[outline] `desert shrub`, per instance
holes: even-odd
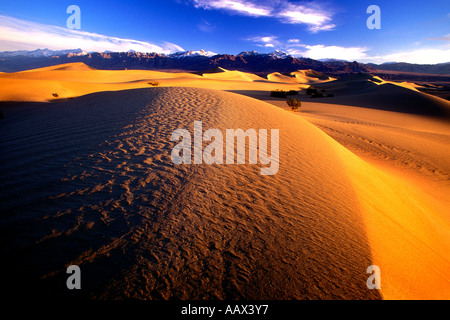
[[[158,82],[149,82],[148,84],[155,87],[158,86],[159,86],[160,83]]]
[[[310,87],[306,89],[306,93],[307,95],[311,95],[311,96],[315,94],[318,94],[318,90],[315,88],[311,86]]]
[[[52,93],[52,96],[54,97],[58,97],[60,96],[56,93]]]
[[[275,91],[271,91],[270,96],[272,97],[285,98],[290,95],[296,95],[300,92],[293,90],[288,91],[280,90],[273,90]]]
[[[281,90],[274,90],[276,91],[271,91],[270,95],[271,97],[286,98],[287,96],[285,91]]]
[[[325,96],[323,94],[319,92],[315,92],[315,93],[311,95],[311,98],[321,98]]]
[[[311,96],[311,98],[317,98],[330,97],[334,97],[334,94],[327,94],[325,89],[323,89],[319,91],[318,89],[311,86],[312,87],[307,88],[306,90],[306,94]]]
[[[286,102],[293,112],[294,111],[295,111],[301,107],[301,101],[298,100],[294,98],[290,98],[290,99],[286,101]]]

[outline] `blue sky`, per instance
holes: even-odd
[[[127,51],[131,49],[138,51],[171,53],[176,51],[205,49],[212,52],[236,54],[242,51],[253,50],[264,52],[281,50],[296,56],[304,56],[316,59],[331,58],[380,63],[390,61],[402,61],[416,63],[438,63],[450,61],[450,0],[413,1],[397,0],[344,1],[330,0],[319,1],[267,0],[206,0],[86,1],[82,0],[62,1],[16,1],[0,2],[0,51],[43,48],[56,49],[80,48],[86,51]],[[69,16],[66,12],[68,5],[78,5],[81,10],[81,30],[69,30],[65,24]],[[366,11],[371,4],[381,8],[381,29],[369,30],[365,24],[370,15]]]

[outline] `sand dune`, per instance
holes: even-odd
[[[223,80],[232,81],[264,81],[266,80],[256,75],[239,71],[230,71],[222,68],[218,68],[222,71],[221,72],[209,73],[205,73],[204,72],[203,77],[209,79]]]
[[[362,107],[417,114],[450,117],[450,103],[443,99],[420,92],[416,88],[409,84],[401,83],[400,84],[382,80],[378,77],[374,77],[368,74],[355,74],[343,79],[338,80],[325,83],[314,84],[314,88],[324,89],[329,93],[334,94],[336,98],[328,100],[329,103]]]
[[[287,83],[313,84],[331,81],[335,79],[328,76],[322,73],[312,70],[300,70],[291,72],[291,76],[284,75],[278,72],[271,73],[267,76],[268,80],[276,82]]]
[[[288,83],[299,83],[298,79],[297,78],[284,75],[278,72],[277,72],[267,75],[268,80],[275,82]]]
[[[322,82],[326,82],[332,80],[336,80],[320,72],[315,71],[310,69],[308,70],[299,70],[291,73],[291,75],[295,76],[295,77],[299,83],[309,83],[309,84],[313,83]]]
[[[294,73],[295,78],[274,74],[266,79],[245,73],[223,69],[201,74],[130,70],[118,71],[93,70],[81,63],[0,75],[0,101],[45,101],[77,97],[60,103],[3,107],[6,118],[0,121],[1,205],[0,236],[3,274],[9,274],[3,285],[11,295],[65,296],[66,266],[78,264],[83,271],[83,295],[93,298],[186,299],[450,299],[450,219],[449,215],[450,147],[449,103],[409,88],[409,84],[397,85],[369,75],[356,75],[342,80],[326,82],[320,73],[308,71]],[[175,143],[170,140],[171,133],[180,127],[193,131],[193,122],[202,120],[204,128],[280,129],[280,168],[276,176],[260,176],[260,165],[174,165],[169,155]],[[335,98],[312,99],[302,94],[302,113],[287,112],[285,100],[268,98],[268,91],[275,89],[296,89],[310,87],[302,80],[315,81],[313,85],[336,94]],[[373,264],[381,267],[381,290],[368,290],[366,268]],[[231,90],[268,100],[271,104],[223,90]],[[148,84],[156,81],[163,87],[155,88]]]
[[[290,90],[298,90],[309,86],[296,83],[275,83],[267,79],[248,73],[223,69],[201,74],[187,73],[175,73],[140,70],[127,70],[117,71],[95,70],[82,63],[75,63],[30,70],[23,72],[0,74],[0,101],[36,101],[45,102],[76,97],[95,92],[120,90],[151,87],[153,83],[158,83],[159,86],[208,88],[222,90],[250,90],[269,91],[277,89]]]
[[[70,63],[62,64],[46,67],[28,70],[23,71],[18,73],[24,73],[31,72],[35,73],[36,72],[59,71],[86,71],[97,70],[81,62],[76,62],[74,63]]]

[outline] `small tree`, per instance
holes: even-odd
[[[292,111],[295,111],[301,107],[301,101],[298,100],[294,98],[290,98],[287,102],[288,106],[290,106]]]

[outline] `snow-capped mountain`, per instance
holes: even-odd
[[[327,63],[340,62],[349,62],[348,60],[338,59],[329,58],[325,58],[323,59],[316,59],[319,61]]]
[[[284,59],[290,56],[290,55],[285,52],[278,50],[276,50],[270,53],[260,53],[256,51],[252,50],[254,51],[245,51],[238,54],[238,55],[243,56],[268,56],[273,57],[279,59]]]
[[[71,54],[71,56],[80,56],[89,54],[80,49],[55,50],[51,50],[47,48],[45,49],[39,49],[31,51],[22,50],[16,51],[12,51],[0,52],[0,58],[14,57],[18,56],[22,56],[35,58],[46,57],[58,56],[67,55]]]
[[[290,55],[285,52],[279,50],[275,50],[274,52],[268,54],[271,56],[276,58],[283,59],[290,57]]]
[[[237,55],[244,56],[253,56],[260,55],[262,54],[257,51],[253,50],[251,51],[247,51],[241,52]]]
[[[190,51],[178,52],[171,54],[167,55],[170,56],[168,57],[175,58],[196,57],[197,56],[211,57],[217,55],[217,53],[209,51],[206,51],[202,49],[198,51]]]

